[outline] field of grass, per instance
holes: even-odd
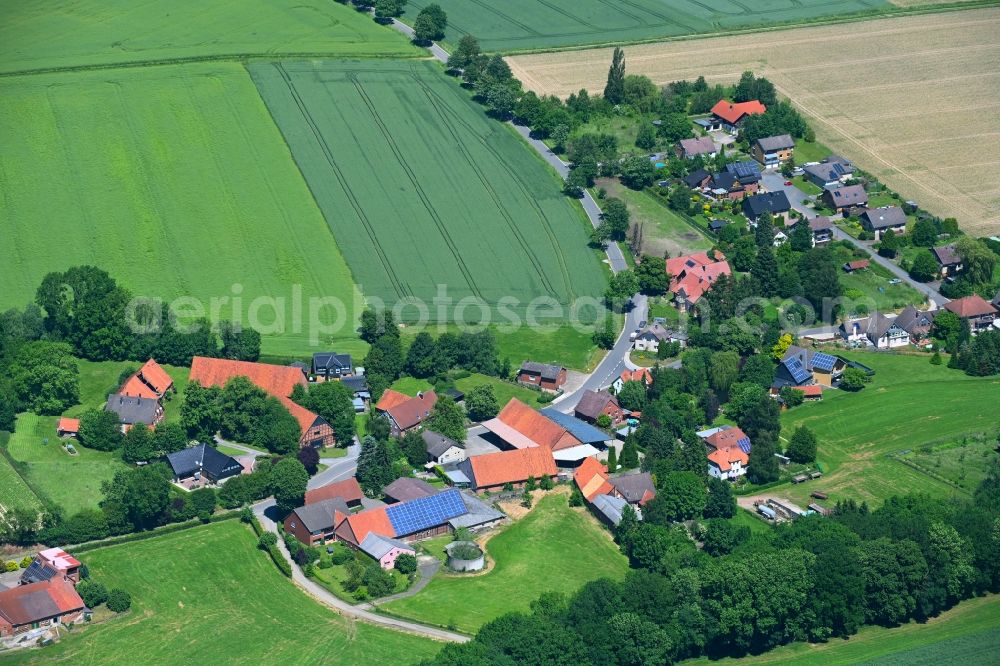
[[[900,455],[900,459],[917,466],[932,476],[944,478],[968,492],[973,492],[987,475],[989,471],[1000,459],[997,453],[997,440],[993,433],[989,433],[984,436],[971,436],[941,443],[925,445]]]
[[[0,132],[6,139],[0,155],[0,173],[4,173],[4,196],[0,201],[0,217],[6,220],[11,243],[0,243],[0,263],[5,287],[0,293],[0,307],[21,306],[32,299],[39,281],[47,272],[85,263],[98,264],[138,296],[172,299],[193,296],[206,314],[212,314],[213,299],[221,299],[216,317],[230,317],[237,299],[243,323],[256,317],[266,353],[308,350],[310,299],[333,296],[345,304],[340,331],[319,335],[319,342],[349,353],[364,350],[355,333],[354,310],[360,299],[344,260],[272,120],[245,70],[237,64],[215,63],[0,78]],[[339,314],[326,307],[319,321],[335,323]],[[256,298],[280,300],[280,314],[266,302],[254,303]],[[296,293],[302,297],[301,317],[294,321]]]
[[[118,663],[136,658],[138,648],[147,663],[176,663],[182,654],[196,655],[199,661],[222,663],[412,663],[433,655],[441,646],[433,641],[344,619],[311,599],[280,574],[265,553],[256,548],[256,539],[248,527],[236,521],[226,521],[146,540],[92,551],[83,558],[93,577],[112,587],[123,587],[130,592],[134,601],[129,615],[78,631],[51,647],[7,658],[14,663],[70,663],[87,664]]]
[[[870,312],[876,310],[883,312],[898,310],[909,304],[920,306],[925,303],[926,297],[906,283],[889,284],[896,276],[887,269],[872,261],[868,269],[850,273],[840,272],[840,281],[846,297],[855,299]],[[867,253],[856,255],[852,245],[832,244],[838,266],[859,258],[868,258]]]
[[[150,62],[180,59],[307,54],[364,57],[395,57],[418,56],[420,52],[395,31],[376,25],[370,17],[344,5],[326,0],[300,0],[294,3],[272,3],[265,0],[218,0],[209,6],[196,0],[174,0],[168,4],[149,0],[58,0],[44,3],[37,0],[0,5],[0,72]]]
[[[41,509],[41,502],[4,455],[0,457],[0,513],[18,507],[25,507],[31,509]],[[12,433],[0,431],[0,447],[7,448]]]
[[[852,352],[843,354],[876,369],[874,380],[859,392],[827,391],[822,402],[803,404],[782,415],[782,439],[787,441],[797,425],[807,425],[819,439],[818,460],[825,474],[822,479],[797,485],[783,486],[778,494],[798,502],[809,503],[809,493],[816,490],[828,493],[831,505],[837,500],[850,498],[876,504],[895,494],[922,492],[941,497],[964,496],[964,492],[902,463],[890,455],[905,450],[919,450],[923,444],[959,437],[967,433],[992,431],[996,426],[995,406],[1000,400],[1000,379],[995,377],[975,378],[945,367],[930,365],[928,356],[893,355],[877,353]]]
[[[391,304],[419,298],[430,321],[481,321],[481,307],[464,307],[458,302],[469,297],[499,314],[498,305],[522,316],[530,300],[547,295],[566,307],[578,296],[596,296],[603,291],[604,279],[589,247],[581,219],[561,193],[557,177],[509,128],[486,117],[465,92],[430,62],[322,62],[251,64],[251,74],[282,132],[364,294]],[[400,320],[419,320],[419,309],[412,306],[403,309]],[[439,308],[433,301],[444,287],[452,305]]]
[[[453,625],[460,631],[472,633],[483,624],[506,612],[526,611],[531,601],[545,591],[573,592],[586,582],[602,577],[622,578],[627,570],[627,561],[620,553],[605,529],[583,509],[568,507],[566,493],[545,495],[528,515],[508,527],[488,541],[486,550],[496,566],[487,574],[472,576],[438,574],[423,591],[412,597],[387,604],[383,608],[393,614],[443,626]]]
[[[834,3],[823,0],[758,0],[751,4],[725,0],[675,0],[668,3],[663,0],[630,0],[626,2],[606,2],[602,0],[551,0],[543,3],[530,0],[510,0],[501,4],[463,0],[438,0],[449,18],[446,40],[456,44],[463,34],[476,35],[485,50],[509,51],[650,40],[694,34],[769,25],[785,22],[806,22],[817,18],[865,12],[877,13],[889,4],[883,0],[850,0]],[[429,4],[431,0],[411,0],[407,5],[404,20],[411,24],[420,9]]]
[[[716,660],[705,658],[680,662],[685,666],[746,666],[760,664],[786,664],[794,666],[847,666],[857,664],[869,666],[935,666],[941,664],[965,664],[972,666],[995,664],[1000,645],[1000,596],[993,595],[964,601],[954,608],[924,623],[911,622],[898,628],[866,627],[847,640],[835,639],[823,644],[796,643],[778,648],[762,655]]]
[[[649,75],[656,84],[705,76],[709,83],[733,84],[741,71],[750,70],[769,79],[806,117],[821,144],[850,159],[903,196],[940,217],[956,217],[964,230],[980,236],[1000,232],[1000,191],[993,186],[995,166],[1000,158],[1000,115],[987,112],[1000,104],[1000,48],[995,37],[1000,26],[1000,8],[992,6],[945,13],[887,18],[852,24],[805,27],[787,31],[702,39],[697,41],[642,45],[624,49],[628,73]],[[514,73],[530,91],[564,97],[583,88],[597,92],[604,88],[611,50],[593,50],[518,56],[508,59]],[[829,53],[836,51],[838,66],[831,71]],[[796,162],[808,161],[806,152],[797,151]],[[863,81],[855,74],[864,71]]]
[[[478,374],[474,374],[469,377],[456,380],[455,384],[457,388],[467,394],[472,389],[481,385],[488,385],[492,387],[498,403],[501,408],[512,398],[516,398],[529,405],[536,406],[538,398],[543,394],[539,391],[532,390],[511,382],[488,376]]]

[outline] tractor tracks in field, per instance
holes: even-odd
[[[396,294],[401,298],[412,296],[406,284],[397,275],[391,262],[381,246],[378,236],[371,221],[349,185],[348,180],[337,163],[317,124],[309,112],[290,76],[282,63],[272,63],[275,69],[283,80],[300,113],[315,139],[318,146],[370,240],[376,255]],[[303,173],[307,186],[312,190],[312,186]],[[320,210],[327,217],[321,205]],[[318,200],[314,191],[314,199]]]

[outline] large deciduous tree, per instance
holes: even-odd
[[[625,59],[623,48],[616,47],[613,53],[612,62],[609,68],[606,84],[603,95],[605,100],[612,104],[621,104],[624,100]]]

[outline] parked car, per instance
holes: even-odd
[[[645,320],[643,320],[639,322],[639,331],[647,326],[647,321]]]
[[[791,186],[793,185],[793,181],[790,180],[786,180],[784,183],[785,186]]]
[[[901,284],[902,280],[898,278],[893,278],[888,281],[889,286],[890,285],[896,285]]]

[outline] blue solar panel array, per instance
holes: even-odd
[[[729,172],[734,174],[738,177],[742,178],[759,175],[760,171],[756,162],[748,161],[742,161],[744,162],[739,162],[727,164],[726,167]]]
[[[554,408],[546,408],[541,410],[541,413],[564,428],[583,443],[598,443],[608,441],[611,436],[586,422],[564,413],[560,412]]]
[[[836,357],[823,353],[815,353],[812,358],[812,365],[814,369],[830,372],[833,368],[837,361]]]
[[[798,357],[793,357],[783,361],[783,363],[791,375],[793,379],[797,384],[801,384],[810,378],[810,374],[803,366]]]
[[[739,447],[744,453],[749,454],[751,450],[751,443],[749,437],[743,437],[738,440],[737,443]]]
[[[458,490],[450,489],[434,495],[393,505],[386,507],[386,513],[394,529],[396,536],[405,536],[440,525],[450,519],[468,512]]]

